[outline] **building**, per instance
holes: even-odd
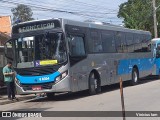
[[[9,16],[0,16],[0,87],[3,86],[4,86],[4,82],[3,77],[2,69],[5,65],[7,61],[7,60],[4,55],[4,46],[5,40],[6,42],[9,38],[10,40],[11,32],[11,17]]]
[[[6,40],[7,40],[11,37],[1,32],[0,33],[0,46],[3,46]]]
[[[0,46],[3,46],[5,41],[9,39],[11,35],[11,17],[9,16],[0,16]]]
[[[0,16],[0,32],[1,32],[10,36],[11,34],[11,17],[9,16]]]

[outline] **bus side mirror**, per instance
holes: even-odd
[[[12,42],[13,41],[9,40],[5,43],[4,48],[5,57],[10,60],[13,61],[13,53],[12,46]]]

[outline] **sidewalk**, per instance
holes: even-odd
[[[18,101],[16,100],[10,101],[12,100],[8,100],[7,91],[7,87],[5,86],[1,87],[0,88],[0,105],[3,105],[11,103],[22,101],[34,98],[36,97],[35,94],[25,95],[16,95],[16,98],[18,98]]]
[[[28,95],[16,95],[16,98],[18,98],[18,101],[16,100],[10,101],[12,100],[8,100],[8,96],[6,95],[0,95],[0,105],[3,105],[16,102],[22,101],[32,99],[36,97],[35,94],[30,94]]]
[[[18,98],[18,101],[17,100],[13,100],[12,102],[12,100],[8,100],[7,91],[7,87],[5,86],[1,87],[0,88],[0,105],[3,105],[17,102],[21,101],[23,101],[33,99],[37,99],[45,97],[45,95],[41,96],[38,95],[40,94],[35,95],[35,94],[19,95],[16,95],[16,98]]]
[[[3,95],[7,94],[7,87],[5,86],[0,86],[0,96]]]

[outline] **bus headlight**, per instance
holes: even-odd
[[[60,74],[57,78],[56,76],[55,83],[57,83],[63,79],[68,75],[68,71],[63,72],[61,75]]]
[[[56,79],[55,83],[56,81],[56,83],[60,81],[61,80],[61,76],[58,76]]]
[[[67,71],[63,73],[62,74],[61,76],[63,77],[61,79],[65,78],[67,75],[68,74]]]

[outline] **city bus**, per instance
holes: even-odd
[[[15,77],[15,81],[16,89],[18,94],[46,93],[48,98],[52,98],[55,93],[68,92],[75,92],[84,90],[88,90],[91,95],[101,92],[101,86],[109,85],[113,84],[118,83],[120,77],[125,81],[129,80],[132,85],[137,84],[140,78],[150,75],[152,73],[154,64],[153,54],[149,45],[151,41],[151,33],[147,31],[129,29],[119,26],[108,24],[98,24],[86,22],[82,22],[59,18],[52,18],[54,19],[42,20],[38,20],[20,23],[13,26],[12,31],[12,35],[11,39],[6,42],[5,49],[5,54],[7,58],[13,61],[14,70],[16,73]],[[8,55],[7,47],[12,48],[12,53]]]
[[[152,49],[153,49],[154,58],[155,60],[154,59],[155,63],[154,66],[155,68],[152,74],[152,75],[156,75],[160,77],[160,38],[155,38],[151,40]]]

